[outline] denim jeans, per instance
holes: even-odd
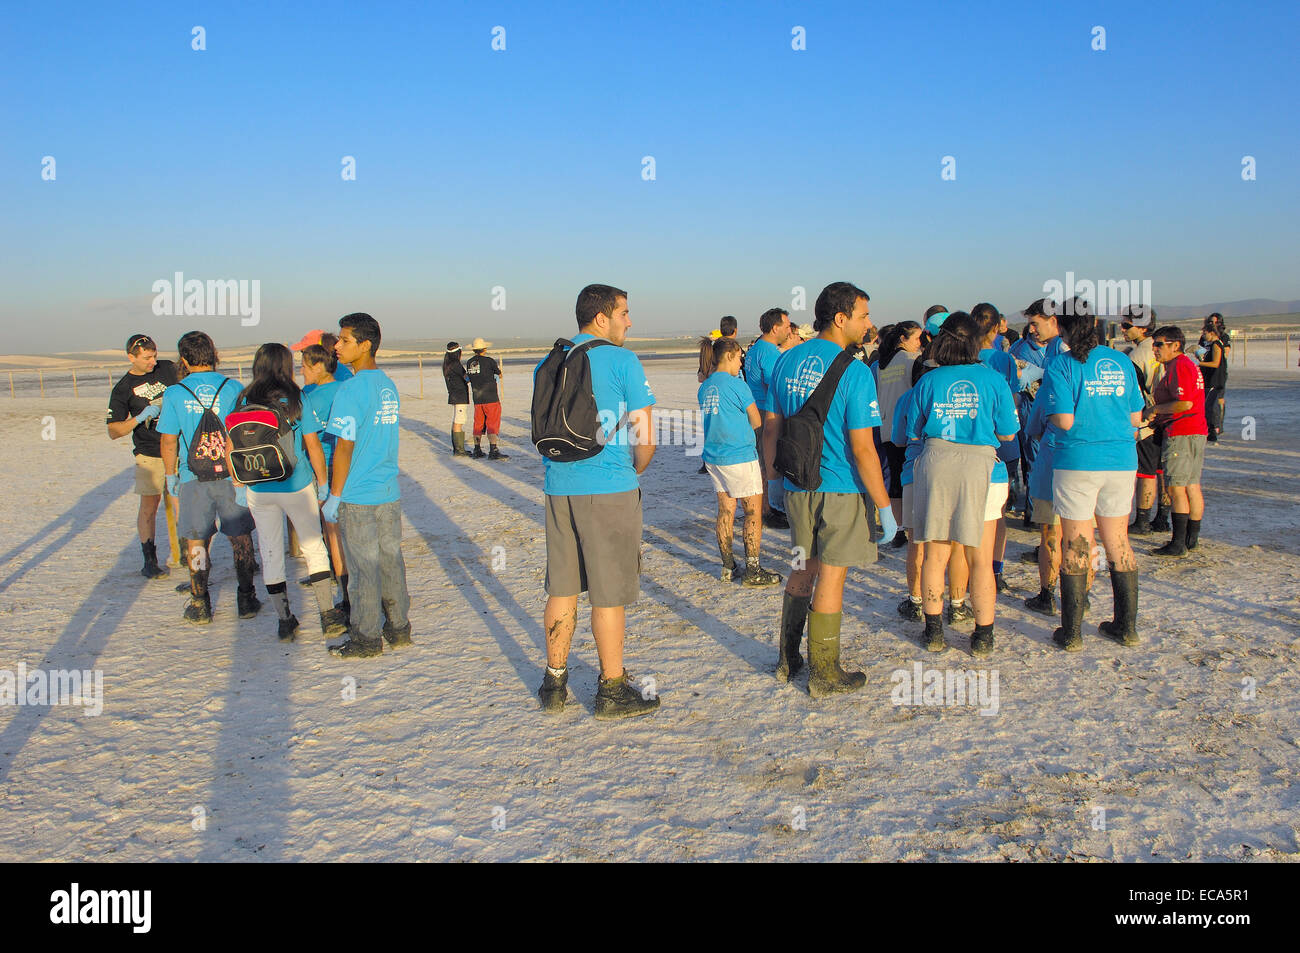
[[[386,631],[390,634],[407,634],[411,630],[408,615],[410,602],[406,582],[406,573],[401,548],[401,515],[400,500],[376,505],[339,503],[339,523],[348,573],[348,596],[351,607],[350,623],[353,636],[364,641],[378,641]]]

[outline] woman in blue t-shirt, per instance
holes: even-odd
[[[1058,316],[1058,327],[1068,352],[1049,361],[1035,402],[1043,401],[1053,448],[1052,508],[1061,519],[1063,562],[1060,578],[1062,621],[1052,640],[1069,652],[1082,648],[1081,628],[1089,564],[1093,557],[1092,522],[1095,516],[1110,567],[1115,612],[1113,621],[1100,623],[1100,633],[1124,645],[1137,645],[1136,621],[1138,578],[1136,563],[1128,538],[1128,522],[1135,485],[1137,462],[1136,437],[1144,404],[1132,361],[1124,354],[1098,343],[1096,319],[1083,307]]]
[[[715,486],[718,505],[716,537],[723,564],[721,579],[730,582],[737,572],[733,552],[734,521],[736,501],[740,500],[744,515],[743,534],[746,562],[741,584],[753,587],[774,585],[782,582],[782,575],[760,568],[759,557],[762,528],[761,511],[763,483],[755,435],[762,424],[751,389],[741,378],[741,347],[734,338],[717,338],[701,355],[702,381],[697,394],[704,428],[703,462]]]
[[[280,343],[267,343],[259,347],[252,364],[252,381],[240,394],[226,426],[233,426],[233,416],[253,405],[276,409],[292,431],[296,463],[291,473],[282,480],[245,485],[235,481],[237,496],[244,496],[257,527],[264,585],[279,617],[278,638],[292,642],[299,625],[289,606],[286,583],[284,518],[289,517],[305,557],[320,612],[322,628],[327,636],[343,634],[346,630],[341,614],[333,607],[328,554],[320,531],[319,504],[329,490],[324,456],[318,434],[321,427],[294,380],[292,351]],[[235,453],[232,441],[227,437],[227,455]]]
[[[339,372],[348,369],[339,367],[337,357],[333,349],[322,344],[309,346],[303,350],[302,373],[306,385],[301,391],[320,428],[319,436],[326,463],[327,478],[332,478],[334,449],[336,445],[336,436],[326,431],[331,418],[334,396],[345,381]],[[351,612],[348,594],[348,576],[338,524],[321,520],[333,571],[339,587],[341,600],[336,606],[346,617]]]
[[[909,441],[923,441],[923,448],[913,467],[914,511],[914,540],[925,545],[922,566],[922,599],[926,625],[924,644],[928,651],[941,651],[946,647],[942,619],[944,576],[954,543],[965,547],[976,626],[971,645],[975,655],[992,651],[996,593],[992,559],[996,522],[984,519],[999,443],[1014,439],[1018,426],[1011,392],[1005,380],[979,362],[980,337],[977,324],[965,311],[948,315],[931,344],[928,356],[939,365],[919,380],[910,397],[907,426]]]

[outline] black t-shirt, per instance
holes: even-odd
[[[453,405],[463,405],[469,403],[469,387],[464,375],[466,370],[458,359],[453,364],[444,366],[444,376],[448,392],[448,404]]]
[[[1204,360],[1213,361],[1218,356],[1220,362],[1218,368],[1201,367],[1205,389],[1222,388],[1226,385],[1226,355],[1219,341],[1206,341],[1207,352]]]
[[[499,402],[498,388],[496,379],[500,372],[499,364],[491,357],[475,355],[464,365],[473,393],[474,404],[487,404]]]
[[[177,383],[176,365],[172,361],[159,360],[152,371],[144,375],[136,375],[128,372],[115,384],[110,396],[105,422],[121,422],[142,412],[150,403],[160,398],[167,387]],[[134,446],[133,453],[153,457],[160,457],[160,437],[156,430],[157,417],[145,424],[136,426],[131,433]]]

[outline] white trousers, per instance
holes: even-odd
[[[302,551],[307,561],[309,575],[329,571],[330,563],[327,549],[321,533],[320,510],[314,483],[296,492],[257,492],[251,485],[247,491],[248,508],[256,524],[264,585],[272,585],[286,581],[285,560],[287,545],[285,517],[292,521]]]

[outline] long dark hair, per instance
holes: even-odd
[[[734,338],[723,337],[711,340],[711,345],[706,350],[702,344],[701,359],[706,378],[714,373],[722,358],[728,353],[732,351],[739,353],[741,349],[739,342]]]
[[[1081,363],[1085,363],[1091,350],[1099,344],[1095,317],[1087,313],[1079,313],[1069,308],[1069,313],[1057,316],[1059,334],[1069,348],[1069,355]]]
[[[285,345],[273,342],[264,344],[256,352],[252,366],[252,382],[241,392],[238,404],[258,404],[279,409],[291,423],[301,418],[302,410],[301,390],[294,379],[292,352]],[[281,400],[288,406],[281,409]]]
[[[879,370],[884,370],[892,360],[902,349],[902,341],[913,332],[921,329],[921,325],[914,321],[909,320],[890,325],[881,331],[879,341]]]
[[[448,349],[444,354],[443,367],[444,377],[455,377],[459,379],[464,378],[464,369],[461,360],[461,348],[454,342],[449,342]]]
[[[971,364],[979,363],[980,338],[977,324],[967,312],[958,311],[950,314],[930,344],[928,356],[941,366]]]

